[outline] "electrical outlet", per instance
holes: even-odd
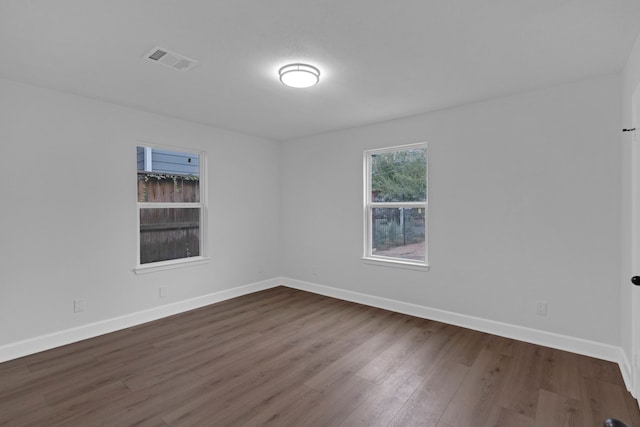
[[[85,307],[85,304],[84,299],[75,299],[74,302],[73,308],[75,313],[83,312]]]
[[[536,304],[536,314],[542,316],[547,316],[547,302],[543,301],[538,301]]]
[[[159,288],[159,296],[162,298],[167,297],[168,293],[168,287],[164,286],[163,286]]]

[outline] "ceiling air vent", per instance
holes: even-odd
[[[188,58],[184,56],[159,47],[156,47],[148,52],[145,56],[146,60],[152,61],[179,71],[185,71],[193,68],[198,65],[198,61]]]

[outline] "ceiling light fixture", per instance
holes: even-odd
[[[319,81],[320,72],[316,67],[306,64],[297,63],[286,65],[280,68],[279,72],[280,80],[284,85],[295,88],[307,88],[316,85]]]

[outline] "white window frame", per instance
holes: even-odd
[[[363,214],[364,218],[363,225],[363,262],[370,264],[411,269],[428,271],[429,267],[428,260],[428,202],[429,198],[428,193],[428,145],[425,141],[420,143],[410,144],[367,150],[363,151],[363,183],[364,191]],[[426,150],[426,160],[427,166],[425,175],[426,193],[426,200],[423,202],[375,202],[371,200],[372,189],[371,176],[371,161],[372,155],[423,148]],[[424,209],[425,217],[424,225],[425,229],[424,237],[425,241],[425,257],[424,261],[404,259],[385,256],[376,255],[372,253],[372,216],[373,208],[420,208]]]
[[[142,202],[138,201],[137,188],[135,188],[136,196],[136,253],[137,261],[134,270],[135,274],[142,274],[202,264],[210,262],[210,258],[207,255],[207,239],[208,235],[207,230],[207,193],[206,189],[207,179],[207,164],[206,151],[185,147],[165,146],[138,141],[135,147],[153,148],[158,149],[197,154],[199,157],[199,189],[200,193],[199,202],[181,203],[158,203]],[[198,256],[141,264],[140,255],[140,210],[150,208],[196,208],[200,209],[200,244]],[[136,157],[132,154],[132,158],[136,161]]]

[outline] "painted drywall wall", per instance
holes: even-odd
[[[631,147],[633,134],[630,132],[620,134],[622,151],[621,160],[622,217],[621,222],[621,240],[622,244],[621,263],[622,267],[621,288],[621,346],[629,361],[633,360],[632,339],[632,295],[633,289],[629,281],[631,277],[640,273],[633,270],[631,263],[632,233],[631,217],[632,218],[631,190],[632,174],[631,167],[632,151]],[[622,73],[622,83],[621,87],[622,99],[622,120],[621,127],[627,128],[634,126],[632,118],[632,106],[633,96],[636,90],[640,90],[640,35],[636,41]]]
[[[0,346],[189,299],[277,276],[279,271],[279,225],[278,143],[109,104],[0,79],[0,168],[3,184],[0,220]],[[210,263],[137,276],[133,271],[136,261],[136,145],[142,142],[206,150],[208,163],[208,238]],[[85,299],[85,312],[73,314],[74,298]],[[160,299],[158,289],[162,286],[168,287],[168,296]]]
[[[620,114],[619,76],[607,76],[442,111],[283,143],[281,167],[283,230],[283,276],[342,289],[615,345],[620,344],[620,228],[620,155],[619,132]],[[429,249],[431,270],[427,272],[362,264],[362,150],[424,141],[429,142]],[[546,318],[535,314],[536,300],[549,303]]]
[[[5,178],[0,222],[0,346],[193,298],[279,275],[444,310],[619,345],[622,340],[618,316],[624,296],[619,272],[621,199],[619,194],[621,154],[618,135],[621,112],[620,77],[609,76],[453,109],[279,144],[260,139],[0,79],[0,168]],[[209,163],[209,264],[137,276],[131,271],[135,265],[135,146],[142,142],[207,150]],[[422,272],[366,265],[361,262],[362,149],[423,141],[430,142],[430,272]],[[548,317],[534,315],[537,300],[549,302]],[[73,315],[73,298],[85,298],[86,312]],[[160,299],[158,287],[167,285],[170,296]]]

